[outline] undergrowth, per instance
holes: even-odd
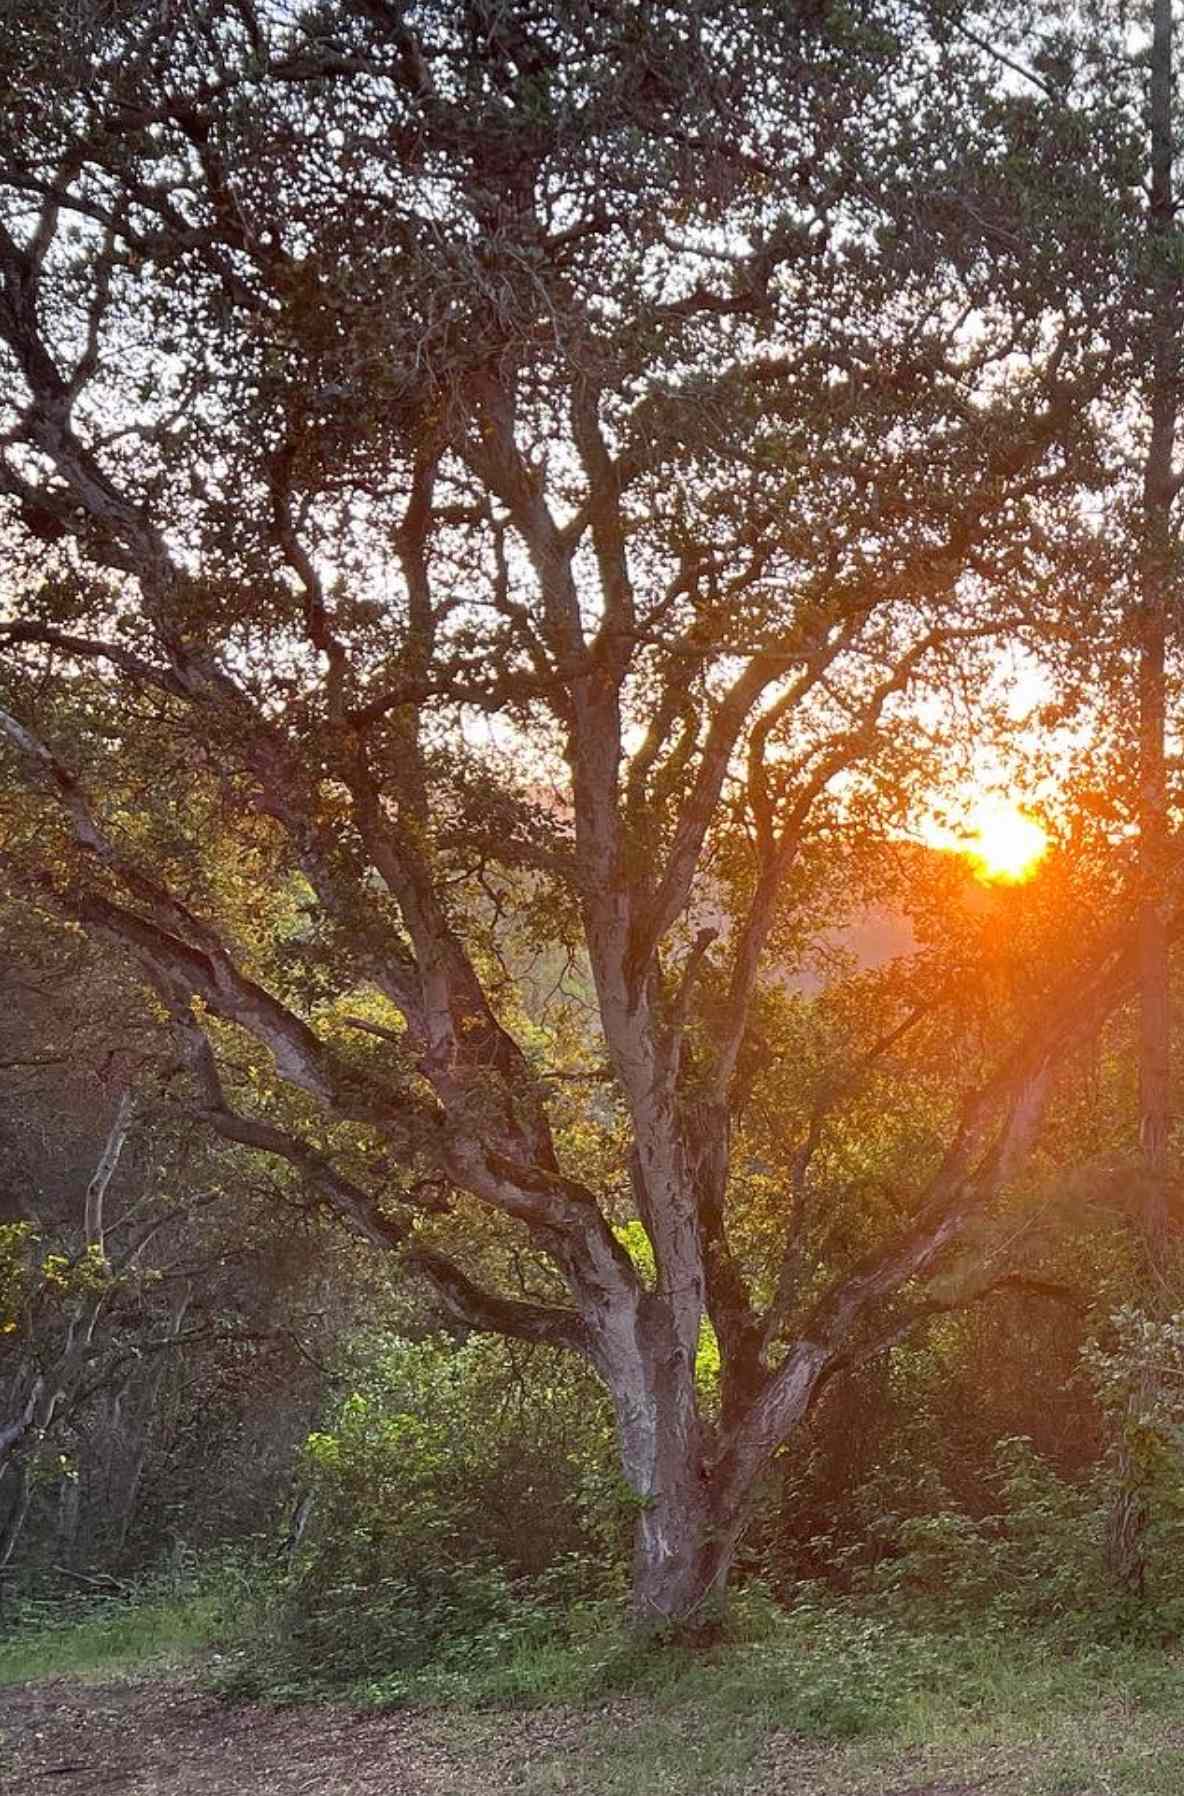
[[[217,1646],[227,1647],[263,1625],[263,1582],[246,1561],[226,1557],[202,1564],[190,1563],[129,1583],[124,1594],[90,1594],[74,1591],[49,1594],[8,1596],[0,1623],[0,1686],[53,1676],[127,1672],[142,1667],[176,1664],[198,1656]]]
[[[817,1791],[885,1788],[863,1780],[918,1757],[979,1781],[996,1777],[1020,1754],[1024,1792],[1046,1796],[1096,1787],[1099,1766],[1118,1796],[1176,1796],[1184,1763],[1171,1727],[1184,1699],[1184,1659],[1173,1647],[1082,1627],[1018,1625],[1007,1604],[956,1614],[936,1627],[932,1608],[839,1599],[820,1587],[803,1589],[787,1609],[753,1581],[736,1592],[725,1636],[704,1649],[632,1636],[619,1600],[544,1601],[526,1590],[498,1592],[495,1618],[477,1626],[470,1610],[464,1632],[435,1634],[432,1656],[381,1666],[371,1650],[369,1669],[350,1677],[346,1608],[338,1610],[343,1642],[327,1664],[316,1664],[284,1630],[283,1581],[264,1581],[220,1567],[183,1586],[144,1585],[132,1602],[25,1604],[0,1649],[0,1674],[8,1681],[66,1672],[103,1674],[174,1663],[209,1646],[208,1673],[225,1699],[286,1703],[332,1699],[355,1708],[440,1708],[451,1740],[503,1737],[507,1711],[555,1704],[582,1710],[578,1749],[524,1765],[523,1796],[547,1796],[560,1788],[595,1796],[648,1796],[781,1788],[774,1770],[779,1741],[835,1754],[844,1779]],[[365,1614],[354,1611],[354,1634],[366,1627]]]
[[[815,1741],[841,1741],[881,1734],[928,1736],[938,1724],[984,1722],[1002,1712],[1031,1716],[1091,1702],[1100,1684],[1138,1707],[1172,1706],[1184,1696],[1184,1661],[1161,1642],[1111,1631],[1017,1628],[1010,1614],[962,1616],[935,1628],[931,1611],[873,1613],[866,1606],[807,1589],[789,1610],[774,1604],[761,1585],[753,1583],[736,1593],[725,1637],[707,1649],[633,1636],[618,1602],[584,1602],[560,1611],[527,1601],[486,1627],[439,1641],[431,1659],[345,1678],[307,1663],[281,1635],[254,1641],[226,1654],[215,1680],[228,1700],[290,1701],[334,1697],[362,1707],[455,1706],[480,1709],[560,1704],[593,1708],[632,1698],[657,1714],[687,1711],[705,1726],[741,1717]]]

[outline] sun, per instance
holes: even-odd
[[[979,878],[989,883],[1020,883],[1033,877],[1049,846],[1049,837],[1038,821],[1018,806],[1001,801],[980,804],[970,817],[963,849]]]
[[[958,824],[932,817],[923,822],[920,833],[928,845],[941,851],[959,855],[969,862],[976,878],[984,884],[1019,884],[1033,878],[1050,845],[1050,838],[1040,823],[1023,807],[999,798],[982,798],[967,805]]]

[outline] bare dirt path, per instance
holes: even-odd
[[[0,1788],[9,1796],[213,1796],[483,1796],[513,1796],[526,1790],[593,1792],[615,1782],[606,1764],[603,1784],[595,1766],[605,1740],[619,1740],[642,1722],[641,1712],[627,1702],[600,1713],[552,1709],[483,1716],[450,1711],[363,1715],[331,1703],[280,1709],[257,1705],[227,1706],[193,1675],[157,1675],[98,1682],[63,1677],[0,1691]],[[775,1750],[778,1768],[760,1788],[809,1795],[828,1755],[785,1739]],[[942,1782],[909,1785],[893,1780],[898,1796],[974,1796],[974,1786]]]
[[[697,1796],[712,1790],[739,1796],[1011,1796],[1143,1794],[1184,1788],[1184,1780],[1138,1782],[1034,1777],[1044,1754],[1015,1748],[979,1755],[968,1783],[966,1761],[917,1749],[894,1753],[878,1765],[771,1730],[747,1768],[724,1772],[706,1750],[697,1770],[693,1722],[676,1723],[684,1750],[664,1760],[649,1757],[644,1742],[661,1723],[643,1704],[620,1700],[602,1710],[547,1709],[479,1714],[450,1709],[362,1715],[342,1705],[322,1704],[278,1709],[256,1704],[227,1706],[192,1673],[158,1673],[99,1682],[63,1677],[0,1690],[0,1790],[10,1796],[261,1796],[561,1796]]]
[[[363,1796],[493,1796],[500,1788],[496,1758],[480,1727],[470,1730],[432,1714],[359,1714],[331,1704],[279,1709],[259,1705],[227,1706],[192,1676],[155,1676],[98,1683],[62,1678],[0,1691],[0,1787],[7,1796],[40,1796],[51,1791],[67,1796],[166,1796]],[[538,1716],[515,1716],[514,1729],[526,1760],[532,1723],[541,1734]],[[549,1735],[556,1746],[557,1719],[550,1717]]]

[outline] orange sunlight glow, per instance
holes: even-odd
[[[972,810],[964,828],[955,833],[933,825],[925,833],[931,845],[944,851],[962,854],[970,862],[976,877],[985,883],[1021,883],[1033,877],[1049,846],[1048,834],[1038,821],[1019,806],[1002,800],[984,800]]]

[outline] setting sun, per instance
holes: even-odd
[[[978,809],[971,818],[963,849],[981,879],[994,882],[1019,883],[1031,877],[1049,848],[1049,837],[1037,820],[1016,805],[999,802]]]
[[[976,877],[985,883],[1022,883],[1034,875],[1049,846],[1048,834],[1038,821],[1020,806],[1001,800],[983,800],[966,813],[965,820],[957,829],[931,820],[922,830],[923,835],[930,845],[943,851],[960,855],[970,862]]]

